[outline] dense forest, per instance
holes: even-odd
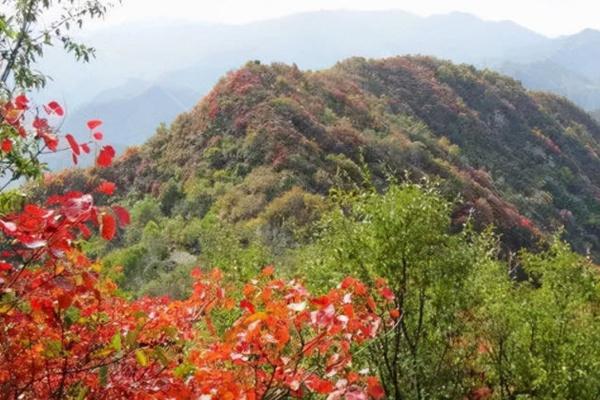
[[[15,6],[13,17],[0,19],[0,49],[9,59],[0,78],[0,174],[4,180],[0,198],[0,399],[325,399],[329,400],[410,399],[596,399],[600,390],[600,278],[597,264],[600,259],[600,124],[565,98],[524,89],[519,82],[491,71],[423,56],[405,56],[371,60],[353,57],[322,71],[302,71],[294,65],[250,63],[226,75],[193,109],[180,115],[172,124],[159,126],[151,140],[120,155],[104,139],[102,119],[86,120],[82,135],[59,131],[66,110],[57,100],[36,104],[33,94],[47,79],[33,65],[49,42],[58,41],[77,57],[87,59],[94,50],[72,40],[63,22],[40,34],[31,27],[52,3],[28,0]],[[67,155],[76,163],[88,156],[94,166],[47,174],[40,156],[47,153]],[[101,1],[92,1],[80,13],[74,8],[63,18],[98,17],[107,12]],[[24,177],[28,183],[16,189],[9,184]]]

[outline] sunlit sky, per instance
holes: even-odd
[[[181,19],[222,23],[241,23],[272,18],[294,13],[319,10],[375,10],[400,9],[423,16],[454,11],[468,12],[487,20],[511,20],[540,33],[550,36],[556,36],[575,33],[586,28],[600,29],[600,0],[367,0],[229,0],[122,0],[122,4],[112,10],[103,26],[142,20],[166,18],[171,19]]]

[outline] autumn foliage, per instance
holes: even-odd
[[[96,205],[91,194],[72,192],[48,198],[44,205],[27,204],[21,210],[0,217],[0,393],[2,398],[20,399],[69,398],[115,399],[124,398],[272,399],[321,395],[331,399],[379,399],[385,396],[379,381],[366,370],[356,372],[352,367],[352,352],[376,336],[382,326],[394,324],[400,313],[393,309],[393,294],[381,284],[374,292],[353,278],[347,278],[336,288],[321,296],[311,295],[299,280],[284,281],[274,276],[274,267],[268,267],[240,291],[229,290],[219,271],[193,270],[193,292],[189,298],[179,301],[162,298],[147,298],[131,301],[119,295],[115,284],[102,276],[99,263],[88,258],[82,250],[84,241],[96,233],[110,241],[130,222],[129,213],[121,206],[101,207]],[[28,128],[25,123],[29,102],[24,95],[2,105],[2,132],[8,133],[2,144],[5,159],[29,137],[42,143],[43,150],[60,151],[61,139],[46,119],[36,116]],[[102,121],[94,120],[88,123],[90,140],[81,144],[70,133],[63,137],[75,161],[103,136],[97,130]],[[98,146],[97,167],[109,166],[116,153],[111,146]],[[54,100],[42,108],[48,116],[62,116],[65,110]],[[117,189],[113,183],[104,180],[95,191],[109,197]]]

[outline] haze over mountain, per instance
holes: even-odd
[[[485,21],[471,15],[460,13],[422,17],[402,11],[321,11],[241,25],[233,25],[171,22],[139,23],[107,29],[89,35],[84,40],[97,48],[98,59],[85,67],[50,54],[46,64],[50,75],[68,77],[50,85],[49,93],[62,93],[71,111],[64,126],[68,131],[81,132],[81,122],[92,115],[110,121],[119,119],[127,111],[128,123],[113,127],[108,124],[105,133],[113,143],[124,145],[141,143],[150,136],[159,122],[168,122],[184,109],[190,107],[227,71],[238,67],[249,60],[294,63],[304,69],[322,69],[333,65],[337,60],[353,56],[384,57],[406,54],[432,55],[460,63],[467,63],[493,68],[521,80],[527,87],[538,90],[549,90],[567,97],[589,111],[600,107],[600,32],[588,30],[572,36],[551,39],[509,21],[497,22]]]

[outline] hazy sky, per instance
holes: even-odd
[[[555,36],[574,33],[586,28],[600,29],[600,0],[367,0],[218,0],[122,0],[123,4],[111,11],[106,23],[120,23],[143,19],[170,18],[232,23],[239,23],[275,17],[298,12],[328,9],[350,9],[363,10],[400,9],[422,15],[459,11],[468,12],[489,20],[511,20],[548,36]]]

